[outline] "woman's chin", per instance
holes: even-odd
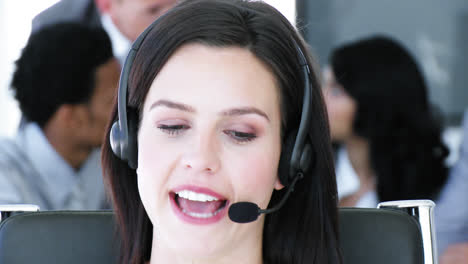
[[[181,258],[194,260],[196,259],[200,260],[217,259],[226,254],[227,251],[231,251],[228,249],[233,246],[232,243],[228,243],[228,240],[220,236],[214,236],[208,237],[195,234],[182,234],[182,237],[179,239],[174,238],[173,242],[169,246],[174,255]]]

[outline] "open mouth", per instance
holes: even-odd
[[[222,217],[221,213],[226,211],[228,200],[217,197],[207,194],[184,189],[179,191],[174,192],[170,192],[171,199],[177,210],[182,213],[184,220],[189,220],[189,222],[206,223],[216,221]]]

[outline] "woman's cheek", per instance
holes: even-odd
[[[264,206],[268,205],[269,198],[274,187],[275,182],[277,178],[277,169],[279,157],[275,155],[265,155],[265,153],[259,153],[259,155],[253,155],[245,156],[236,164],[238,169],[238,175],[240,188],[239,189],[243,191],[246,197]]]
[[[169,162],[171,155],[166,151],[162,151],[162,147],[161,142],[158,142],[152,137],[142,133],[139,138],[139,142],[145,142],[145,144],[139,144],[138,155],[138,170],[137,168],[138,186],[141,199],[149,215],[154,211],[156,203],[163,198],[164,190],[164,183],[168,176],[168,171],[170,167],[170,162]]]

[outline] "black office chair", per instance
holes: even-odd
[[[379,209],[366,209],[344,208],[339,211],[340,221],[340,232],[341,242],[344,264],[362,263],[395,264],[424,264],[423,246],[421,233],[417,220],[407,214],[398,211]]]
[[[118,243],[116,236],[114,219],[112,211],[45,211],[41,212],[17,214],[6,219],[0,223],[0,264],[24,264],[28,263],[47,264],[59,263],[65,264],[116,264],[119,256]]]
[[[109,263],[115,263],[119,255],[118,244],[115,234],[115,225],[112,212],[94,211],[46,211],[42,212],[26,213],[11,216],[0,223],[0,264],[41,263],[65,263],[69,264],[82,263],[96,264]],[[365,264],[369,263],[390,264],[413,264],[434,263],[432,256],[427,256],[432,251],[427,251],[427,245],[424,241],[424,233],[420,230],[427,227],[423,216],[427,213],[417,207],[403,205],[403,211],[395,209],[401,209],[401,204],[397,205],[393,204],[382,207],[393,208],[393,209],[373,209],[342,208],[339,212],[341,244],[345,264],[352,264],[356,263]],[[426,257],[424,252],[426,246]]]

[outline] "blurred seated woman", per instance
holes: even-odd
[[[303,41],[293,27],[277,10],[262,2],[231,0],[194,0],[181,3],[152,24],[136,42],[125,64],[119,90],[119,105],[114,108],[103,153],[104,174],[112,197],[122,240],[121,263],[309,263],[340,263],[337,236],[337,212],[336,185],[326,112],[317,76],[311,67],[314,63]],[[231,205],[241,202],[253,202],[263,209],[277,206],[296,182],[295,188],[281,209],[271,214],[261,214],[257,219],[242,223],[232,220],[230,213]],[[123,89],[128,83],[128,101]]]
[[[380,35],[348,44],[335,49],[332,53],[329,66],[325,73],[324,92],[329,118],[332,141],[338,144],[336,168],[340,206],[375,207],[379,201],[414,199],[436,199],[439,192],[447,177],[447,169],[444,162],[448,152],[441,140],[441,133],[439,125],[432,114],[425,82],[414,60],[408,52],[394,40]]]

